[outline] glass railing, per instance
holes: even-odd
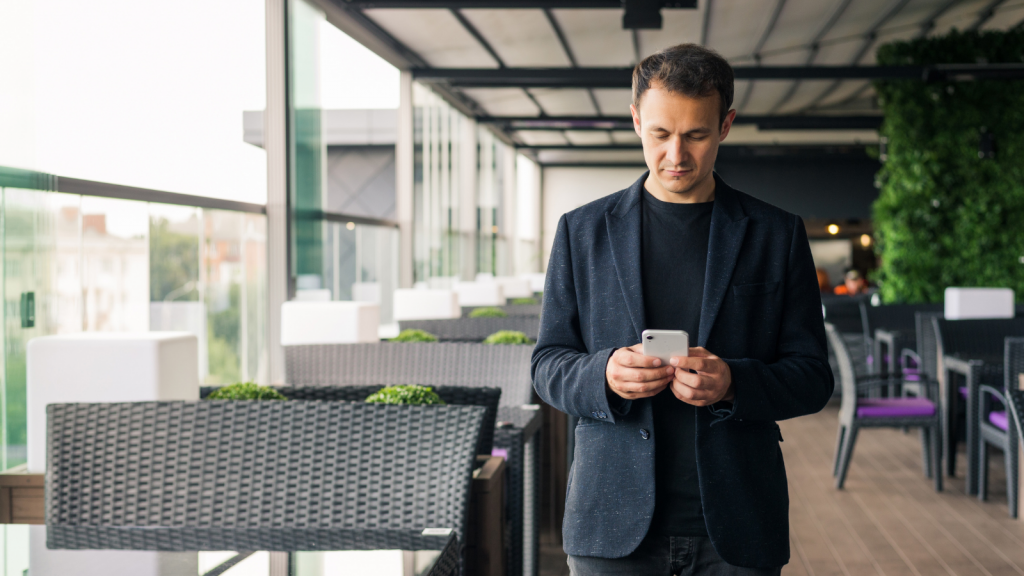
[[[0,168],[0,200],[2,207],[3,368],[0,389],[0,471],[19,465],[26,460],[26,344],[30,339],[44,335],[89,332],[180,330],[194,333],[199,338],[200,381],[211,385],[250,380],[269,382],[266,335],[267,295],[266,217],[261,206],[63,179],[33,172]],[[64,192],[87,188],[89,193]]]

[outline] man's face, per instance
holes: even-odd
[[[724,123],[719,124],[719,112],[720,100],[717,93],[701,98],[694,98],[667,91],[656,81],[641,97],[639,110],[631,105],[635,129],[642,141],[645,159],[653,177],[667,193],[685,195],[709,180],[716,159],[719,143],[725,139],[729,131],[736,111],[730,111]]]

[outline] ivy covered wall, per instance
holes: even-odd
[[[1019,301],[1024,299],[1024,81],[964,81],[932,82],[909,80],[875,82],[885,119],[880,134],[886,139],[884,163],[878,175],[880,195],[873,208],[877,250],[882,265],[876,276],[884,302],[941,302],[946,286],[990,286],[1014,288]],[[954,31],[946,36],[890,43],[878,48],[878,65],[926,65],[948,63],[1024,63],[1024,31],[964,33]]]

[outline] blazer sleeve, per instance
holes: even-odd
[[[834,379],[827,357],[826,341],[820,296],[812,257],[803,222],[799,217],[795,217],[796,222],[791,240],[784,285],[785,289],[782,319],[778,340],[778,361],[767,363],[754,359],[726,360],[731,370],[735,396],[732,410],[718,421],[731,419],[777,421],[821,411],[833,394]]]
[[[614,422],[616,414],[624,414],[629,408],[631,401],[616,402],[613,410],[606,392],[606,365],[615,348],[589,352],[582,335],[573,266],[568,219],[563,215],[559,221],[550,256],[543,300],[539,338],[532,355],[531,371],[535,389],[542,400],[557,409],[570,415]]]

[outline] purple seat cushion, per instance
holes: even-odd
[[[996,427],[1004,431],[1008,430],[1008,417],[1006,411],[994,411],[989,413],[988,418],[989,422]]]
[[[909,381],[913,382],[920,381],[920,376],[919,371],[915,368],[903,368],[903,377],[905,381]]]
[[[935,405],[930,400],[923,398],[868,398],[857,400],[857,418],[892,418],[922,416],[930,416],[935,414]]]
[[[958,387],[958,391],[961,397],[965,398],[966,399],[968,395],[968,388],[964,386],[960,387]]]

